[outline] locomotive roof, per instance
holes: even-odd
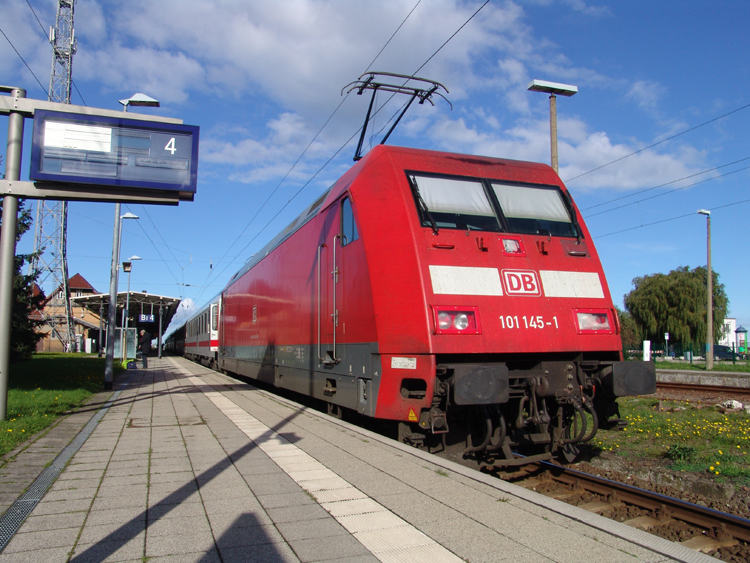
[[[257,252],[250,257],[245,263],[228,281],[225,288],[241,277],[287,239],[324,209],[343,192],[347,189],[356,176],[366,167],[380,158],[389,156],[400,159],[402,164],[412,161],[403,168],[441,174],[455,174],[485,178],[520,179],[521,173],[525,182],[531,181],[556,185],[561,184],[559,178],[550,166],[545,164],[515,160],[385,145],[377,145],[322,194],[282,231]],[[494,165],[494,170],[487,169]],[[504,173],[497,174],[498,169]],[[531,179],[528,172],[532,173]]]

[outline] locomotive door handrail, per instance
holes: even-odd
[[[338,282],[338,275],[339,271],[336,256],[337,239],[343,238],[341,234],[336,234],[333,238],[332,245],[333,249],[332,254],[333,262],[332,279],[333,277],[332,292],[332,311],[331,315],[333,324],[333,348],[331,358],[332,363],[337,363],[341,360],[336,355],[336,338],[338,322],[338,314],[336,297],[337,297],[336,287]]]
[[[321,257],[321,250],[327,246],[324,243],[319,245],[317,249],[317,334],[318,338],[317,349],[318,360],[327,365],[338,363],[340,360],[336,355],[336,330],[338,322],[338,312],[336,306],[336,286],[338,282],[338,269],[336,261],[336,242],[342,235],[336,234],[333,239],[332,243],[333,247],[333,269],[331,273],[333,278],[332,297],[332,311],[331,315],[333,326],[333,347],[332,351],[327,351],[325,357],[322,353],[321,348],[321,338],[322,334],[321,327],[322,322],[321,299],[321,270],[322,266]]]
[[[326,363],[326,359],[321,354],[321,249],[325,247],[325,244],[319,244],[317,250],[317,353],[319,361]]]

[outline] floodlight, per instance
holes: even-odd
[[[570,97],[578,92],[577,86],[563,84],[539,80],[533,80],[526,88],[531,91],[542,92]]]

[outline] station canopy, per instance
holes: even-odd
[[[162,333],[167,329],[181,301],[179,298],[164,296],[141,292],[130,291],[128,296],[128,292],[118,292],[116,301],[117,313],[115,318],[117,327],[121,324],[122,310],[128,305],[128,317],[135,319],[129,323],[130,327],[145,328],[156,338],[159,330],[159,309],[162,308]],[[105,325],[108,317],[110,295],[108,293],[73,297],[70,301],[102,317]],[[153,315],[153,321],[141,321],[141,315]]]

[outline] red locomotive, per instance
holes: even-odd
[[[367,417],[397,421],[399,438],[406,443],[500,466],[521,463],[512,453],[519,450],[537,460],[557,454],[572,460],[577,444],[591,439],[600,425],[618,424],[616,396],[655,393],[655,374],[652,363],[623,361],[618,319],[594,245],[588,231],[562,182],[550,167],[542,164],[378,145],[233,276],[220,295],[202,310],[210,326],[214,306],[218,313],[218,355],[207,349],[206,362],[215,361],[218,368],[323,400],[333,415],[353,410]]]

